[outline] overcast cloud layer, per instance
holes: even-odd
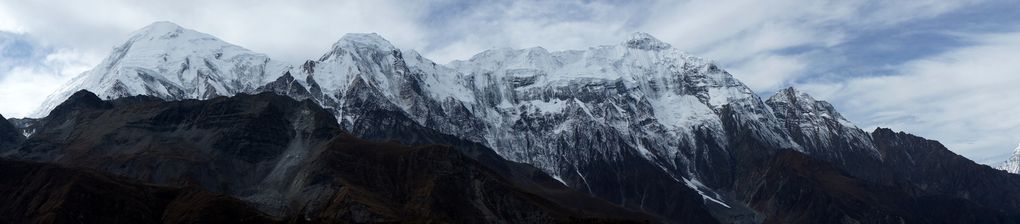
[[[171,21],[287,62],[297,62],[317,57],[346,32],[377,32],[401,48],[413,48],[439,63],[468,58],[486,49],[542,46],[551,50],[583,49],[595,45],[616,44],[633,32],[647,32],[679,48],[717,62],[765,97],[786,86],[796,86],[832,103],[861,128],[889,127],[941,141],[954,151],[982,163],[995,164],[1003,161],[1020,140],[1020,65],[1016,62],[1020,45],[1020,5],[1008,1],[948,0],[882,1],[750,0],[726,1],[433,1],[421,4],[402,1],[261,1],[256,5],[250,1],[49,1],[5,0],[0,3],[0,114],[18,118],[31,112],[55,87],[95,65],[131,32],[155,21]]]

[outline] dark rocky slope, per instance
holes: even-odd
[[[829,163],[851,176],[875,185],[902,190],[901,194],[907,194],[913,197],[947,197],[965,201],[1015,216],[1020,213],[1020,175],[1011,175],[974,162],[952,152],[936,141],[926,139],[901,132],[897,133],[885,128],[879,128],[870,133],[861,130],[842,117],[828,102],[815,100],[805,93],[789,88],[781,91],[767,101],[775,110],[779,118],[783,120],[793,139],[803,147],[803,152],[809,156]]]
[[[175,188],[141,184],[128,180],[82,169],[75,169],[46,164],[5,160],[0,160],[0,202],[0,223],[119,223],[129,224],[142,223],[270,223],[279,222],[240,201],[226,196],[215,194],[196,188]]]
[[[653,218],[571,190],[531,167],[502,160],[492,152],[480,147],[462,151],[447,145],[408,147],[393,143],[378,143],[359,140],[341,131],[333,116],[315,104],[269,93],[216,98],[208,100],[165,101],[150,97],[129,97],[105,102],[86,90],[75,94],[39,123],[38,131],[22,147],[4,152],[10,158],[57,163],[68,166],[90,168],[142,181],[171,186],[191,186],[236,197],[275,217],[292,217],[296,220],[310,219],[315,222],[377,222],[410,221],[467,223],[593,222],[640,221]]]
[[[561,185],[557,190],[561,197],[570,197],[577,200],[569,204],[561,204],[563,198],[545,198],[553,192],[534,193],[537,189],[522,189],[515,186],[514,182],[489,170],[478,162],[450,147],[437,145],[408,147],[395,143],[382,143],[361,140],[342,134],[335,139],[312,165],[313,172],[308,173],[310,180],[331,182],[344,187],[330,197],[323,211],[313,219],[332,222],[337,220],[380,221],[400,220],[405,221],[468,223],[489,222],[536,223],[620,221],[629,219],[642,220],[642,214],[613,208],[603,201],[574,193]]]
[[[876,184],[853,177],[834,166],[794,151],[786,151],[778,154],[766,162],[765,168],[753,172],[750,178],[741,181],[740,186],[750,186],[748,202],[753,208],[769,215],[764,223],[1019,223],[1020,219],[991,208],[981,206],[968,200],[942,195],[911,196],[909,186],[890,187]]]
[[[41,122],[41,118],[9,118],[6,120],[15,127],[26,139],[32,135],[38,127]]]
[[[2,151],[13,148],[17,147],[23,140],[24,142],[24,137],[17,128],[1,115],[0,116],[0,151]]]
[[[887,168],[882,171],[894,177],[893,181],[884,182],[888,185],[908,185],[916,187],[915,195],[945,195],[967,200],[1008,213],[1020,216],[1020,175],[1013,174],[974,162],[949,150],[937,141],[930,140],[902,132],[895,132],[889,129],[879,128],[872,133],[875,143],[882,155]]]

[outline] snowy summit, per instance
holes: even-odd
[[[1014,151],[1012,156],[999,167],[999,169],[1012,173],[1016,174],[1020,174],[1020,145],[1018,145],[1016,149]]]

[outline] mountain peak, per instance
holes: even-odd
[[[102,99],[92,92],[87,90],[79,90],[74,93],[64,101],[54,108],[50,113],[49,117],[53,116],[53,114],[59,114],[66,113],[70,111],[74,110],[74,108],[107,108],[111,105]]]
[[[72,100],[77,101],[83,100],[91,102],[95,102],[102,101],[97,95],[87,90],[79,90],[72,94],[68,99],[68,100]]]
[[[632,36],[624,43],[627,47],[631,48],[647,50],[662,50],[666,49],[671,48],[671,45],[660,40],[647,33],[641,32],[636,32],[630,35]]]
[[[782,111],[796,115],[802,114],[815,115],[832,118],[845,123],[845,125],[851,126],[849,121],[842,117],[840,113],[829,103],[821,100],[817,100],[807,93],[799,90],[791,86],[781,90],[767,100],[765,102],[778,111],[776,112]]]
[[[171,99],[193,98],[202,99],[218,96],[228,96],[242,91],[256,88],[267,80],[275,79],[286,66],[271,60],[266,56],[224,41],[212,35],[185,28],[171,22],[162,21],[150,24],[132,33],[131,37],[121,44],[116,46],[108,56],[96,67],[80,74],[55,93],[48,97],[32,116],[41,117],[47,114],[76,91],[86,89],[91,91],[101,99],[109,99],[137,95],[148,95]]]
[[[817,100],[808,94],[793,87],[789,87],[779,91],[765,102],[772,108],[777,118],[783,122],[797,143],[803,147],[803,152],[837,161],[855,163],[859,160],[870,161],[882,156],[872,143],[869,135],[841,115],[832,105],[825,101]],[[838,135],[841,140],[833,141]]]
[[[1007,172],[1016,174],[1020,174],[1020,144],[1018,144],[1018,146],[1014,149],[1013,154],[998,168],[1001,170],[1007,171]]]
[[[171,31],[180,30],[184,28],[175,23],[167,21],[156,21],[146,26],[141,29],[140,30],[148,32]]]
[[[768,99],[770,101],[781,102],[794,103],[798,101],[805,101],[812,102],[817,101],[812,97],[808,94],[799,90],[792,86],[791,86],[777,92],[776,94]]]
[[[131,40],[157,39],[174,39],[180,37],[190,37],[194,36],[211,37],[212,36],[182,27],[177,24],[167,21],[159,21],[148,25],[132,33]]]
[[[384,50],[395,50],[396,48],[387,40],[381,36],[376,33],[348,33],[343,36],[339,41],[334,44],[334,47],[343,47],[348,46],[358,48],[368,47],[369,48],[374,48]]]
[[[153,23],[133,32],[127,42],[122,45],[119,50],[130,50],[130,48],[142,47],[148,50],[168,51],[174,48],[185,49],[214,49],[231,48],[244,49],[232,44],[226,42],[212,35],[189,29],[168,21],[161,21]],[[192,52],[188,50],[184,52]]]

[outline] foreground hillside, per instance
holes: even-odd
[[[650,216],[628,210],[572,190],[540,172],[491,156],[484,165],[474,158],[449,146],[431,145],[411,147],[398,144],[360,140],[342,131],[331,115],[317,105],[308,101],[300,102],[275,94],[246,95],[202,101],[165,101],[150,97],[132,97],[105,102],[88,91],[81,91],[59,106],[39,124],[36,134],[14,149],[3,152],[8,158],[58,164],[69,168],[54,169],[62,175],[76,175],[77,169],[96,170],[138,181],[164,186],[194,188],[234,197],[249,212],[263,212],[277,219],[295,217],[320,222],[432,221],[462,223],[493,222],[541,223],[595,220],[652,220]],[[136,193],[145,196],[156,190],[129,185],[122,195],[116,190],[85,193],[117,201],[121,197],[161,206],[160,202],[131,195]],[[53,185],[29,180],[10,184],[25,189]],[[43,178],[55,184],[77,187],[81,182]],[[131,206],[109,208],[112,212],[100,217],[116,217],[117,211],[130,211]],[[37,197],[31,192],[11,191],[8,197]],[[87,201],[67,201],[68,205],[86,207],[98,205]],[[35,208],[30,201],[10,205],[14,209]],[[702,210],[704,222],[712,219]],[[39,218],[27,212],[25,219]]]

